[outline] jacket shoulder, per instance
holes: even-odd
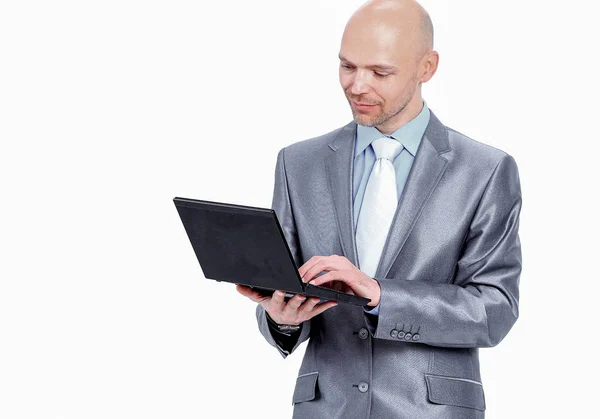
[[[290,158],[294,160],[307,157],[313,157],[321,154],[327,149],[329,144],[339,135],[342,130],[352,124],[352,123],[345,126],[340,127],[321,135],[290,144],[282,148],[284,151],[286,159]]]
[[[508,155],[508,153],[503,150],[480,141],[478,141],[450,127],[445,127],[448,131],[448,138],[451,147],[455,153],[465,155],[469,158],[475,158],[489,160],[496,163]]]

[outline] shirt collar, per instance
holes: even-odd
[[[357,132],[355,152],[355,157],[361,153],[374,141],[385,136],[395,139],[401,143],[414,158],[430,118],[430,113],[426,103],[423,99],[423,106],[421,112],[413,119],[399,128],[390,135],[383,135],[376,127],[369,127],[361,125],[357,125]]]

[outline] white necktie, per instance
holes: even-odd
[[[394,139],[384,137],[373,141],[372,145],[377,159],[370,175],[365,191],[357,225],[356,240],[360,270],[372,277],[375,275],[392,220],[396,211],[398,201],[395,171],[392,162],[403,149],[402,144]]]

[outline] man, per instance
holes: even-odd
[[[241,285],[237,290],[257,303],[258,326],[265,339],[285,357],[309,338],[293,396],[294,418],[422,418],[467,419],[484,417],[485,401],[479,367],[478,348],[495,346],[504,338],[518,317],[518,283],[522,265],[518,230],[521,196],[518,172],[514,159],[503,151],[475,141],[443,125],[421,98],[421,84],[431,79],[438,66],[438,53],[433,50],[433,29],[427,12],[416,2],[405,0],[369,1],[352,15],[343,34],[340,52],[340,82],[350,104],[355,121],[325,135],[284,147],[277,156],[273,205],[304,281],[344,290],[372,300],[366,308],[328,302],[317,305],[318,299],[295,295],[286,302],[281,290],[266,298]]]

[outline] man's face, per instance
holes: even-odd
[[[361,125],[385,128],[394,127],[402,116],[401,112],[413,98],[418,85],[418,65],[414,43],[409,42],[411,37],[403,37],[383,25],[374,27],[355,25],[349,25],[344,33],[341,45],[339,75],[340,82],[351,107],[354,120]]]

